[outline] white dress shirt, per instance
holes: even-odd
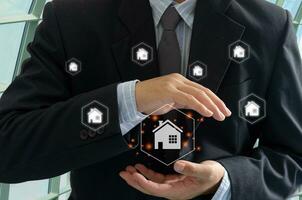
[[[157,48],[159,43],[163,32],[162,26],[160,22],[161,17],[165,11],[172,3],[175,7],[182,19],[177,26],[176,31],[181,53],[181,74],[185,76],[186,74],[190,50],[191,35],[192,33],[194,17],[194,12],[196,4],[196,0],[187,0],[179,4],[171,0],[149,0],[152,10],[154,22],[156,37]],[[132,80],[134,81],[125,82],[118,85],[117,91],[118,95],[119,115],[120,125],[123,136],[124,135],[137,125],[144,120],[147,116],[137,111],[135,96],[135,87],[137,80]],[[231,200],[231,187],[229,177],[227,171],[225,170],[224,176],[218,189],[211,200]]]

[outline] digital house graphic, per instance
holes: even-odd
[[[166,120],[164,123],[161,119],[159,122],[159,126],[153,130],[154,136],[154,148],[157,149],[181,149],[181,134],[183,131],[173,123],[169,120]]]
[[[259,117],[260,115],[260,106],[256,103],[254,101],[250,101],[246,104],[248,105],[245,105],[245,116],[254,117]]]
[[[88,123],[98,124],[103,122],[103,113],[96,108],[91,108],[89,112],[87,113],[88,117]]]

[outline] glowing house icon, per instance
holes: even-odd
[[[246,54],[246,50],[242,47],[238,45],[238,46],[235,47],[233,51],[233,57],[236,58],[245,58]]]
[[[139,48],[137,52],[136,53],[136,60],[141,61],[147,61],[149,58],[149,54],[147,50],[143,48]]]
[[[245,110],[245,116],[248,117],[259,117],[260,115],[260,107],[257,103],[253,101],[250,101],[244,106]]]
[[[160,147],[163,149],[181,149],[181,134],[183,131],[173,123],[169,120],[164,121],[166,122],[160,121],[159,122],[159,126],[152,131],[154,134],[154,145],[155,149],[160,149]]]
[[[193,72],[193,76],[195,76],[199,77],[203,76],[203,68],[198,65],[196,65],[195,67],[194,65]]]
[[[103,113],[96,108],[91,108],[89,112],[87,113],[88,117],[87,115],[88,119],[88,123],[97,124],[101,124],[103,121]]]
[[[69,71],[72,72],[77,72],[79,69],[79,67],[77,63],[73,62],[71,62],[68,67]]]

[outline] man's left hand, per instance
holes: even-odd
[[[146,194],[154,196],[166,198],[172,200],[185,200],[194,198],[201,195],[206,194],[215,193],[224,175],[224,167],[219,163],[215,161],[205,161],[199,164],[181,160],[182,161],[177,161],[174,165],[174,169],[180,174],[170,175],[164,175],[147,168],[143,164],[138,164],[134,166],[128,166],[124,171],[120,172],[120,176],[131,186],[136,189]]]

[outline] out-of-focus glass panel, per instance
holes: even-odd
[[[0,0],[0,17],[5,17],[15,15],[28,14],[30,7],[32,3],[32,0]]]
[[[284,8],[290,11],[293,17],[294,16],[295,16],[298,10],[300,4],[302,0],[285,0],[284,5],[283,3],[283,8]]]
[[[61,176],[60,177],[60,191],[63,192],[64,192],[65,189],[69,187],[70,187],[70,177],[68,172],[67,174],[65,174]]]
[[[59,200],[67,200],[69,198],[70,194],[70,192],[63,194],[59,197]]]
[[[267,0],[267,1],[275,4],[276,2],[276,0]]]
[[[18,54],[21,42],[24,29],[25,23],[21,22],[23,23],[19,23],[0,25],[0,59],[1,63],[0,68],[0,93],[3,92],[10,83],[12,80],[15,68],[17,57],[18,59]]]
[[[302,26],[301,24],[298,28],[297,33],[298,45],[300,50],[300,54],[302,58]]]
[[[44,180],[40,181],[35,181],[27,182],[19,184],[14,184],[10,185],[9,200],[33,200],[38,199],[47,195],[48,193],[48,180]]]

